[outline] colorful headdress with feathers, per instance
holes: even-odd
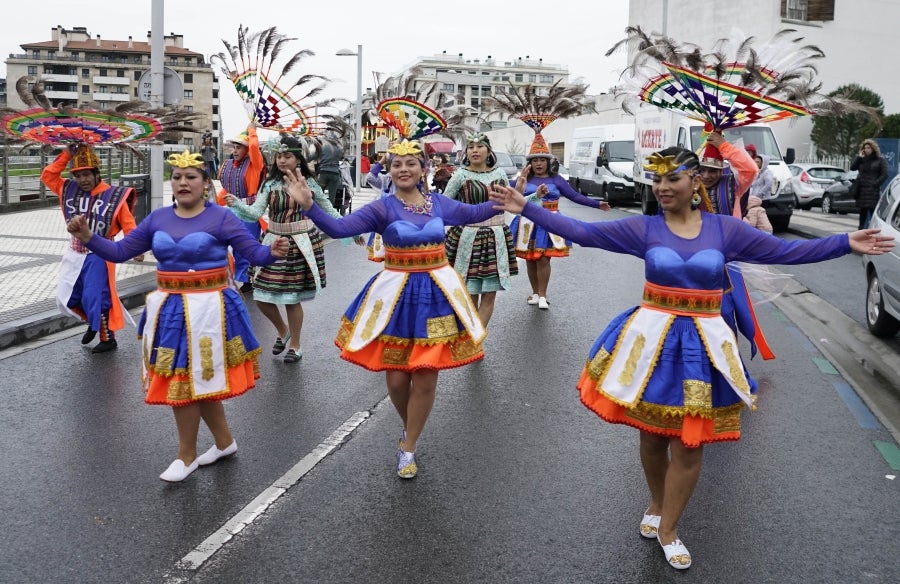
[[[0,108],[0,124],[13,143],[35,143],[51,146],[84,145],[110,145],[142,154],[132,146],[137,143],[177,138],[179,132],[196,132],[197,128],[187,124],[201,117],[199,113],[186,112],[175,108],[152,108],[148,103],[141,101],[131,101],[120,104],[113,109],[103,109],[100,105],[87,103],[77,107],[67,105],[53,106],[45,94],[43,80],[32,76],[23,76],[16,82],[16,91],[28,109]]]
[[[813,114],[836,114],[872,110],[844,96],[830,97],[819,94],[814,63],[825,55],[818,47],[803,44],[803,38],[793,29],[782,30],[766,43],[760,43],[733,28],[729,37],[718,40],[707,54],[696,44],[678,42],[662,35],[648,35],[638,27],[627,27],[627,38],[617,43],[606,53],[607,57],[624,45],[632,52],[630,64],[623,73],[617,93],[624,95],[623,107],[630,112],[630,104],[641,101],[674,111],[704,123],[706,132],[724,130],[745,125]]]
[[[231,81],[244,105],[250,121],[266,129],[283,132],[289,132],[299,137],[317,133],[317,121],[312,113],[313,98],[322,92],[328,79],[319,75],[293,73],[295,68],[304,58],[314,55],[312,51],[305,49],[293,53],[290,57],[282,58],[282,54],[294,39],[280,33],[273,27],[258,32],[250,33],[247,27],[239,26],[237,42],[233,44],[223,39],[227,51],[210,56],[210,63],[217,63],[224,75]],[[309,84],[318,81],[322,83],[309,89]]]
[[[417,78],[421,75],[421,69],[413,68],[405,75],[394,76],[383,79],[377,74],[375,75],[376,85],[373,102],[370,106],[369,117],[382,120],[384,124],[396,130],[403,140],[417,140],[431,135],[440,134],[455,140],[461,140],[466,133],[474,130],[465,124],[469,112],[459,104],[463,103],[461,96],[450,94],[438,89],[435,81],[418,82]]]
[[[580,84],[563,86],[561,78],[548,88],[537,88],[530,84],[517,86],[510,83],[508,88],[498,89],[492,97],[486,99],[485,102],[491,110],[489,116],[499,115],[506,118],[515,117],[521,120],[535,132],[535,138],[529,151],[529,157],[551,157],[549,149],[541,134],[542,130],[557,119],[575,116],[595,111],[593,105],[584,101],[587,86]]]

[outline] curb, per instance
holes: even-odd
[[[0,325],[0,350],[4,350],[63,330],[84,325],[82,320],[62,314],[57,310],[53,309],[23,317]],[[127,310],[143,306],[146,294],[156,289],[156,272],[131,277],[126,285],[120,282],[119,296]]]

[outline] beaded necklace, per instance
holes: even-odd
[[[423,201],[421,205],[408,204],[403,201],[404,200],[395,194],[399,201],[400,200],[403,205],[403,209],[414,214],[431,215],[433,204],[432,197],[428,194],[423,194]]]

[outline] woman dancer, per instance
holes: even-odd
[[[569,257],[571,242],[539,225],[533,225],[529,219],[516,216],[510,224],[510,229],[515,239],[515,251],[517,256],[525,260],[527,272],[532,291],[527,300],[528,305],[536,305],[541,309],[548,310],[550,302],[546,299],[551,271],[550,260],[554,257]],[[554,213],[558,212],[559,200],[562,195],[579,204],[608,211],[610,207],[607,202],[594,200],[575,191],[569,184],[550,169],[551,156],[542,137],[538,134],[527,158],[528,162],[517,180],[517,189],[524,189],[524,195],[532,195],[531,199],[539,201],[541,206]]]
[[[232,437],[221,401],[241,394],[254,386],[258,373],[258,355],[260,350],[240,293],[228,286],[228,247],[232,247],[257,265],[270,264],[287,253],[288,243],[284,237],[273,240],[270,248],[257,243],[232,213],[207,201],[210,180],[201,155],[186,152],[169,156],[174,204],[154,211],[120,242],[112,242],[92,234],[82,215],[74,216],[66,228],[95,253],[109,261],[120,263],[151,249],[158,262],[158,289],[147,296],[146,307],[139,326],[143,347],[143,381],[146,403],[172,406],[179,438],[178,456],[160,476],[163,481],[181,482],[200,465],[208,465],[237,451],[236,441]],[[199,425],[202,418],[216,440],[208,451],[198,457],[196,451]]]
[[[740,438],[741,409],[755,406],[757,385],[743,366],[734,332],[721,317],[720,310],[726,279],[724,265],[730,261],[772,264],[815,263],[852,252],[880,254],[893,248],[891,239],[871,229],[814,240],[788,242],[750,227],[741,220],[700,209],[712,209],[699,175],[699,160],[692,151],[672,147],[651,155],[644,168],[653,174],[653,191],[663,212],[657,216],[635,216],[617,221],[585,223],[528,204],[516,190],[495,186],[491,196],[506,212],[521,213],[534,223],[583,245],[644,258],[646,281],[642,304],[616,317],[594,343],[578,384],[583,404],[608,422],[631,425],[640,431],[640,457],[651,499],[638,528],[642,536],[658,540],[671,567],[686,570],[693,560],[677,534],[677,525],[699,478],[704,444]]]
[[[283,360],[287,363],[297,363],[302,357],[300,338],[304,315],[301,303],[313,299],[318,291],[326,286],[324,243],[322,235],[284,191],[283,178],[288,171],[298,170],[306,178],[320,205],[332,216],[340,217],[314,178],[302,153],[304,145],[295,138],[285,135],[271,149],[275,156],[275,160],[254,204],[247,205],[231,194],[225,196],[226,203],[239,218],[245,221],[260,219],[268,209],[269,217],[268,229],[263,239],[264,245],[282,236],[288,237],[290,250],[284,259],[259,269],[254,278],[253,297],[264,316],[272,323],[276,330],[276,340],[272,349],[273,355],[279,355],[287,349]],[[278,305],[284,305],[288,322],[283,318]]]
[[[388,164],[395,193],[376,200],[342,218],[335,218],[315,204],[309,182],[296,171],[285,173],[286,190],[316,225],[331,237],[346,237],[374,231],[382,235],[385,249],[384,269],[370,280],[345,312],[335,343],[341,350],[341,358],[372,371],[385,371],[389,396],[403,423],[397,458],[397,473],[402,478],[411,478],[417,475],[416,447],[434,402],[439,371],[468,364],[483,358],[481,343],[486,333],[459,274],[450,267],[444,247],[445,225],[461,225],[483,221],[496,214],[491,202],[475,205],[464,204],[420,188],[427,171],[427,160],[418,141],[404,141],[389,148]]]
[[[511,232],[504,220],[504,214],[500,213],[478,224],[450,227],[446,239],[447,256],[451,264],[463,278],[481,319],[486,328],[493,312],[497,290],[510,289],[510,277],[519,274]],[[488,137],[481,133],[475,133],[467,138],[466,154],[462,167],[456,170],[450,178],[443,192],[446,196],[472,205],[488,201],[488,187],[493,184],[507,185],[506,174],[502,169],[495,167],[496,161]]]

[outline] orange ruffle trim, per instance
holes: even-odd
[[[540,250],[531,250],[524,252],[516,251],[516,257],[530,261],[535,261],[540,259],[543,257],[569,257],[570,253],[568,249],[564,250],[548,249],[544,249]]]
[[[391,370],[404,371],[414,371],[422,369],[442,370],[459,367],[483,359],[484,353],[480,344],[476,345],[468,335],[462,335],[457,339],[448,343],[421,344],[415,343],[408,345],[393,343],[380,339],[376,339],[358,351],[350,351],[344,348],[338,340],[334,344],[341,349],[340,358],[374,372]]]
[[[183,406],[202,401],[220,401],[241,395],[255,386],[255,380],[260,377],[257,359],[254,357],[227,369],[228,389],[218,393],[210,394],[198,398],[176,399],[169,395],[173,385],[190,388],[190,376],[185,374],[177,374],[167,377],[151,370],[149,374],[150,380],[148,390],[145,397],[145,403],[153,405]],[[173,391],[170,393],[182,393]]]
[[[679,438],[685,446],[693,448],[708,443],[724,441],[736,441],[740,439],[740,411],[734,411],[723,424],[723,419],[706,418],[691,414],[681,416],[663,415],[648,409],[642,409],[639,402],[635,407],[629,408],[614,402],[597,389],[596,381],[584,369],[577,385],[582,403],[607,422],[628,425],[646,432],[663,436]]]

